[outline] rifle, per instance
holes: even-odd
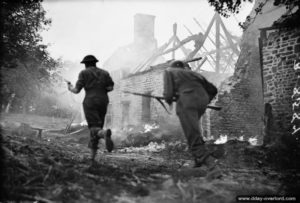
[[[189,63],[200,60],[204,57],[198,57],[193,59],[187,60],[182,61],[185,63]]]
[[[156,99],[163,107],[166,111],[170,114],[170,113],[167,109],[163,102],[161,101],[164,100],[165,100],[165,98],[161,96],[157,96],[146,94],[135,92],[128,91],[124,91],[122,92],[127,93],[139,96],[147,97]],[[216,106],[207,105],[207,108],[212,109],[218,111],[219,111],[223,108],[222,107]],[[175,98],[173,98],[173,101],[177,101],[177,99]]]
[[[197,61],[203,59],[203,57],[197,57],[197,58],[186,60],[181,61],[186,64]],[[174,61],[174,59],[170,59],[172,60],[168,60],[167,63],[170,63]]]

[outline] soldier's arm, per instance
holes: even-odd
[[[68,90],[72,92],[73,93],[78,94],[84,86],[85,85],[84,74],[85,73],[81,72],[80,73],[78,77],[78,79],[74,88],[73,85],[70,83],[68,83]]]
[[[81,91],[77,89],[76,86],[74,88],[73,85],[70,83],[68,83],[68,90],[73,93],[77,94]]]
[[[174,93],[174,87],[172,79],[172,75],[166,70],[164,73],[164,90],[163,95],[165,99],[168,104],[172,104]]]
[[[110,75],[109,74],[108,72],[107,75],[107,80],[106,84],[107,82],[106,89],[108,92],[113,90],[114,84],[114,83]]]

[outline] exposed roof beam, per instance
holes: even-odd
[[[221,20],[220,23],[222,27],[226,37],[231,47],[236,54],[239,55],[239,51],[235,44],[233,43],[231,35],[228,31],[223,22]],[[220,18],[219,16],[218,18]]]
[[[203,37],[203,39],[201,43],[202,44],[200,44],[191,52],[187,58],[188,59],[190,59],[194,57],[199,50],[200,50],[204,43],[212,27],[214,21],[216,17],[217,13],[215,13],[213,18],[210,23]]]

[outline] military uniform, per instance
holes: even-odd
[[[176,110],[176,114],[178,115],[185,137],[186,137],[189,149],[194,157],[198,162],[202,162],[211,154],[205,147],[203,138],[202,138],[199,126],[199,121],[201,117],[205,112],[206,108],[210,101],[210,98],[208,94],[203,85],[203,81],[206,79],[202,75],[182,67],[183,68],[169,68],[165,71],[164,76],[164,96],[169,104],[172,103],[172,99],[177,96]]]
[[[76,94],[80,92],[84,88],[86,94],[83,103],[83,107],[85,115],[90,131],[90,141],[89,146],[92,152],[92,161],[94,161],[98,147],[98,143],[100,138],[104,138],[105,140],[107,150],[110,152],[113,150],[114,145],[111,139],[111,129],[104,130],[102,129],[104,125],[105,117],[107,111],[107,107],[109,100],[107,93],[108,92],[113,90],[114,83],[108,72],[95,66],[98,61],[93,55],[88,55],[80,62],[85,64],[86,69],[81,71],[75,86],[74,88],[70,82],[68,82],[68,90]]]
[[[89,128],[94,127],[98,127],[103,128],[104,122],[105,117],[109,100],[107,93],[107,86],[113,86],[114,84],[108,72],[102,69],[95,67],[90,67],[80,72],[78,79],[76,83],[76,87],[79,91],[84,87],[86,94],[83,102],[83,106],[85,115]]]
[[[83,87],[86,93],[83,103],[83,108],[90,132],[91,136],[91,140],[90,144],[89,144],[91,148],[97,149],[99,139],[97,137],[97,132],[104,127],[105,116],[107,111],[107,107],[109,100],[107,93],[108,92],[106,88],[115,85],[111,78],[108,72],[102,69],[95,67],[90,67],[81,71],[79,75],[78,80],[75,87],[80,91]]]

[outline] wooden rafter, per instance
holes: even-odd
[[[173,34],[169,41],[157,49],[152,55],[152,56],[143,61],[133,72],[134,73],[145,70],[147,68],[159,57],[167,54],[172,52],[172,59],[175,59],[175,51],[180,48],[186,57],[185,60],[189,60],[195,57],[199,51],[204,58],[205,55],[205,60],[203,60],[199,63],[195,63],[196,67],[195,70],[199,71],[201,67],[206,61],[214,68],[216,72],[220,72],[221,60],[225,56],[222,56],[222,51],[225,50],[230,49],[233,51],[231,55],[225,57],[229,60],[227,60],[226,70],[233,59],[233,55],[239,55],[238,39],[230,34],[226,28],[219,14],[215,13],[213,17],[203,35],[202,33],[197,34],[193,34],[189,28],[184,25],[190,36],[182,40],[179,39],[177,35],[177,26],[176,22],[173,26]],[[191,52],[183,46],[190,41],[195,41],[195,49]],[[207,38],[216,48],[215,50],[209,51],[204,45]],[[214,36],[215,40],[213,40],[209,34],[212,33],[212,28],[215,23],[215,34]],[[204,29],[195,17],[194,20],[200,28],[203,33]],[[171,44],[171,48],[167,49]],[[223,34],[221,31],[222,28]]]
[[[221,60],[220,51],[220,46],[221,48],[220,43],[220,20],[218,17],[215,19],[216,27],[216,67],[215,69],[218,74],[220,70],[220,58]]]
[[[209,33],[211,29],[217,14],[218,13],[215,13],[213,18],[210,23],[203,37],[202,43],[197,46],[194,51],[191,52],[187,58],[188,59],[189,59],[193,58],[203,45],[205,41],[208,36]]]
[[[200,28],[203,33],[204,31],[204,29],[196,18],[193,18],[196,23]],[[215,45],[215,43],[212,38],[208,35],[208,38],[213,45]]]
[[[194,71],[196,72],[200,71],[200,70],[202,66],[207,60],[207,56],[204,56],[204,57],[195,69]]]
[[[223,20],[219,20],[220,24],[222,27],[226,37],[231,47],[236,54],[239,55],[239,50],[237,48],[234,44],[232,40],[232,36],[231,35],[226,28],[223,22],[221,21]],[[217,17],[220,19],[221,19],[219,16]]]

